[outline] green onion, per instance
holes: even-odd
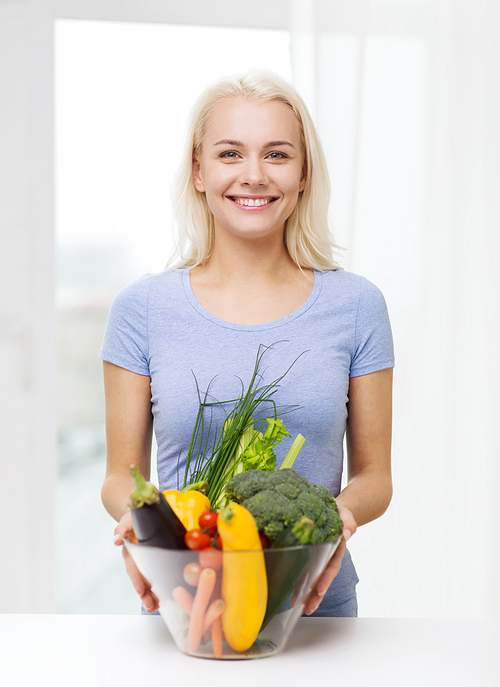
[[[278,420],[278,413],[281,415],[293,411],[297,406],[277,406],[273,398],[281,381],[300,357],[300,354],[282,375],[269,384],[258,385],[262,378],[260,368],[263,356],[274,344],[267,346],[260,344],[258,350],[252,376],[247,389],[241,384],[241,394],[239,398],[226,401],[211,400],[210,385],[202,396],[196,381],[199,406],[196,420],[186,457],[186,465],[182,490],[185,491],[196,482],[209,482],[206,494],[214,508],[223,500],[225,485],[232,476],[243,469],[241,462],[241,454],[255,439],[263,429],[268,415]],[[222,428],[213,427],[212,410],[216,407],[224,409],[225,419]],[[215,439],[209,448],[209,437],[213,428],[215,432]],[[304,439],[293,457],[288,460],[293,463],[303,443]],[[205,422],[205,412],[208,408],[210,412],[210,420]],[[298,436],[287,455],[286,460],[297,441]]]

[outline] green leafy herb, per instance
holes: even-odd
[[[278,418],[266,418],[268,427],[265,433],[254,431],[254,436],[240,456],[242,471],[249,469],[257,469],[271,471],[276,469],[276,457],[272,448],[278,445],[282,438],[291,436],[284,425],[283,421]]]
[[[267,346],[260,344],[258,350],[252,376],[246,390],[242,381],[241,397],[227,401],[214,400],[210,393],[210,385],[202,395],[197,384],[199,407],[195,424],[187,452],[183,488],[184,489],[196,482],[209,482],[206,494],[215,509],[224,499],[224,491],[226,483],[233,475],[255,466],[262,470],[275,470],[276,459],[273,449],[283,437],[290,436],[279,416],[294,410],[297,406],[277,406],[273,397],[281,381],[300,357],[297,357],[282,375],[269,384],[263,384],[260,371],[263,355],[275,345]],[[225,418],[222,427],[214,426],[212,411],[215,407],[223,409]],[[215,437],[212,442],[209,438],[213,430]]]

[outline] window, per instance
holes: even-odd
[[[140,604],[123,569],[122,558],[112,544],[113,521],[99,501],[105,463],[104,412],[101,363],[98,353],[111,300],[120,288],[148,271],[162,271],[170,252],[170,187],[180,158],[185,125],[190,108],[201,90],[217,77],[255,67],[268,67],[290,80],[289,32],[273,30],[62,20],[56,23],[56,200],[58,269],[57,276],[59,364],[59,462],[57,531],[58,611],[70,613],[136,613]]]

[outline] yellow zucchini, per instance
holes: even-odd
[[[221,511],[218,520],[218,531],[221,538],[224,553],[223,560],[222,595],[225,602],[225,609],[222,615],[222,622],[225,636],[228,643],[235,651],[244,652],[251,647],[258,635],[266,612],[267,600],[267,577],[264,557],[257,527],[252,514],[240,504],[232,504]]]

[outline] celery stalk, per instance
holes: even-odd
[[[235,462],[237,462],[240,456],[254,439],[255,435],[259,433],[254,429],[253,421],[250,421],[240,439],[237,451],[235,457]],[[243,464],[241,460],[237,463],[236,474],[243,472]]]
[[[298,434],[292,443],[279,469],[289,468],[293,468],[296,459],[305,442],[305,438],[300,434]]]

